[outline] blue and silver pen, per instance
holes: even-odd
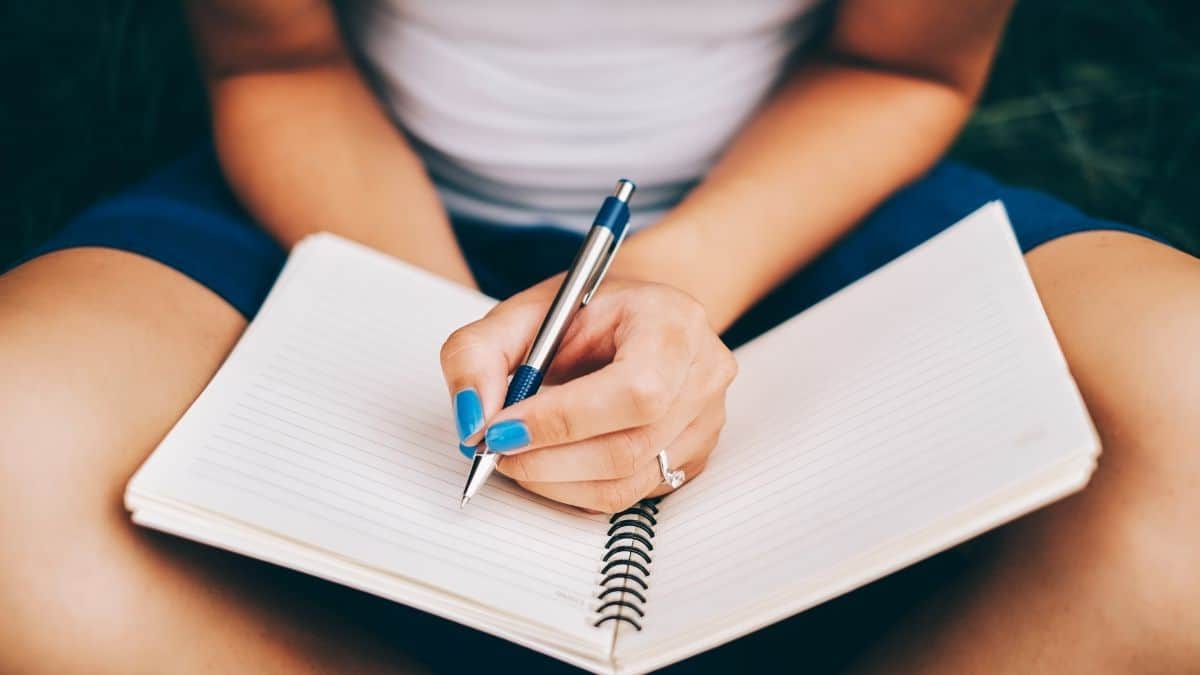
[[[635,183],[623,178],[617,182],[614,193],[605,199],[581,248],[568,270],[560,288],[531,345],[528,355],[511,377],[503,407],[510,406],[533,395],[537,392],[566,331],[577,312],[589,302],[599,286],[625,236],[629,218],[628,202],[635,189]],[[489,452],[485,443],[481,443],[475,453],[460,504],[463,508],[483,485],[495,469],[498,455]]]

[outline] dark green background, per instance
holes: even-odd
[[[1121,0],[1027,0],[1018,6],[984,102],[952,153],[1011,182],[1046,189],[1100,216],[1141,225],[1166,234],[1193,253],[1200,252],[1200,221],[1191,202],[1200,183],[1200,3]],[[0,75],[5,89],[0,96],[0,266],[60,225],[90,202],[123,186],[199,142],[206,126],[203,94],[196,77],[177,2],[173,0],[0,0]]]

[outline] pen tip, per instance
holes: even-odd
[[[460,505],[460,509],[464,509],[470,500],[470,496],[465,494],[461,497]]]

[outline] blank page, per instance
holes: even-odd
[[[705,474],[662,503],[652,587],[654,619],[641,634],[622,633],[619,657],[643,650],[663,659],[680,657],[761,626],[925,556],[1078,486],[1090,471],[1098,445],[1085,410],[1050,329],[1001,206],[993,203],[901,259],[737,351],[741,372],[729,395],[729,424]],[[1050,479],[1050,493],[1039,488]]]
[[[457,452],[450,403],[437,363],[440,344],[452,330],[483,315],[494,301],[345,240],[322,234],[297,246],[265,306],[208,387],[130,483],[129,504],[161,503],[200,516],[238,524],[471,600],[521,621],[552,628],[601,645],[607,637],[588,623],[605,529],[605,518],[584,516],[530,495],[497,474],[464,512],[457,507],[469,462]]]

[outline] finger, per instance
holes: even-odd
[[[622,430],[572,443],[504,455],[497,465],[498,470],[515,480],[533,482],[572,482],[594,480],[613,480],[631,476],[645,463],[652,460],[659,450],[675,444],[678,437],[690,424],[718,430],[724,421],[724,394],[714,398],[698,385],[709,376],[700,369],[693,369],[676,404],[666,416],[656,423]]]
[[[556,501],[585,509],[607,513],[617,512],[633,504],[651,492],[662,479],[656,463],[646,463],[632,476],[617,480],[542,483],[534,482],[518,482],[521,486],[530,491]]]
[[[476,445],[482,436],[484,421],[501,408],[508,375],[523,358],[530,337],[536,329],[541,314],[535,303],[525,303],[507,307],[501,304],[484,317],[457,330],[448,337],[441,350],[441,366],[452,400],[459,441],[469,446]]]
[[[695,353],[695,341],[682,330],[667,327],[657,331],[631,331],[628,341],[619,345],[613,362],[597,371],[540,393],[502,411],[490,425],[486,437],[489,448],[498,452],[521,452],[537,448],[562,445],[621,430],[652,424],[669,412],[689,372]]]
[[[672,445],[667,448],[668,462],[668,469],[673,471],[682,469],[685,475],[684,484],[688,483],[703,470],[708,460],[718,443],[724,420],[722,415],[721,424],[700,423],[689,426]],[[655,456],[653,465],[660,471],[660,482],[648,496],[659,496],[674,491],[671,487],[662,480],[661,471]]]
[[[670,491],[668,486],[662,485],[663,479],[656,457],[652,455],[650,460],[637,468],[632,476],[613,480],[594,480],[571,482],[555,482],[517,481],[522,487],[553,500],[587,509],[609,513],[621,510],[651,494],[663,494]],[[690,425],[668,451],[673,469],[683,467],[687,481],[700,473],[717,442],[721,425],[710,423]],[[668,490],[661,490],[660,485]]]

